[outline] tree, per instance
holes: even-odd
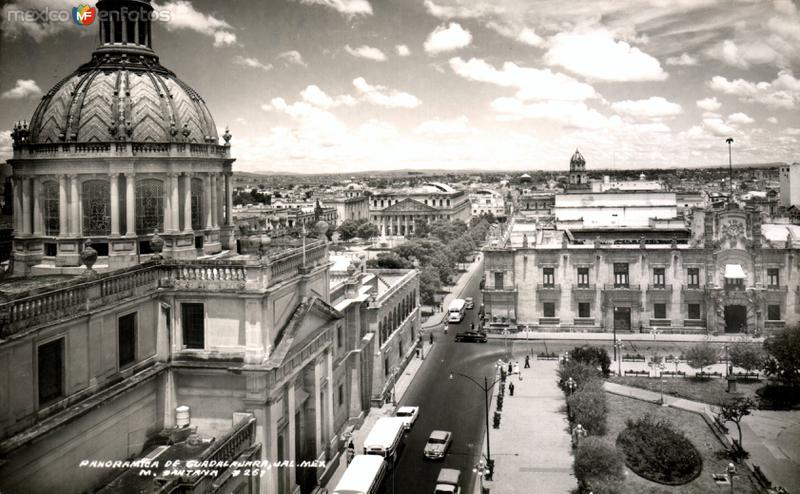
[[[377,255],[375,259],[371,259],[367,261],[368,268],[389,269],[407,269],[411,267],[409,262],[393,252],[382,252]]]
[[[414,236],[420,238],[425,238],[430,234],[431,230],[427,221],[421,218],[416,218],[414,225]]]
[[[754,344],[740,341],[729,347],[729,352],[730,360],[732,365],[743,369],[748,372],[755,370],[762,369],[765,362],[765,354],[762,348]]]
[[[341,223],[337,229],[340,235],[340,240],[346,241],[358,236],[359,223],[355,220],[346,220]]]
[[[624,478],[623,459],[621,455],[613,445],[600,438],[588,437],[581,441],[575,453],[574,466],[575,475],[579,482],[579,492],[593,492],[597,494],[609,494],[620,492],[621,483]]]
[[[374,223],[364,220],[357,228],[357,236],[363,239],[370,239],[378,236],[380,232],[378,227]]]
[[[757,407],[757,403],[750,397],[734,397],[721,407],[719,415],[724,421],[734,422],[737,427],[739,439],[738,441],[739,447],[743,452],[742,437],[741,422],[744,417],[751,414],[751,411]]]
[[[435,302],[435,294],[441,290],[441,284],[440,275],[437,269],[429,266],[421,268],[420,279],[420,294],[421,302],[426,305],[433,305]]]
[[[610,365],[611,361],[607,351],[603,347],[587,346],[577,347],[570,352],[570,358],[573,360],[591,365],[598,369],[598,366],[604,376],[608,376],[610,372]]]
[[[769,375],[773,376],[787,386],[794,387],[800,386],[800,325],[795,327],[787,328],[767,338],[764,342],[764,349],[768,355],[764,367],[765,372]]]
[[[717,363],[718,355],[717,350],[705,341],[704,343],[699,344],[692,347],[687,351],[686,356],[688,363],[691,367],[696,369],[699,368],[702,374],[704,367]]]

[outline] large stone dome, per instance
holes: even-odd
[[[137,142],[166,142],[177,141],[197,143],[217,143],[218,137],[213,119],[203,99],[190,87],[151,58],[125,57],[96,53],[92,60],[54,86],[42,99],[31,120],[29,144],[69,142],[87,143],[126,140]]]
[[[150,47],[150,23],[146,21],[134,27],[130,25],[116,33],[110,22],[101,24],[101,45],[94,52],[91,61],[83,65],[48,91],[30,119],[28,144],[110,142],[114,141],[218,143],[218,135],[213,119],[203,99],[190,87],[161,65]],[[123,6],[139,8],[148,12],[152,9],[147,0],[103,0],[97,6],[102,9],[114,9]]]

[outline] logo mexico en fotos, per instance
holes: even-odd
[[[96,17],[97,12],[97,8],[84,4],[82,4],[76,7],[73,7],[72,12],[72,19],[75,24],[84,26],[91,25],[94,21]]]

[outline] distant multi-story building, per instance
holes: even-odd
[[[585,159],[577,148],[570,160],[569,185],[569,189],[585,189],[589,188],[589,180],[586,171],[586,163]]]
[[[591,181],[591,192],[623,191],[659,191],[664,189],[663,184],[657,181],[648,181],[644,173],[639,175],[639,180],[620,180],[612,181],[609,176],[603,176],[602,181]]]
[[[464,192],[442,183],[429,183],[419,187],[404,189],[375,191],[370,198],[370,220],[379,227],[382,236],[404,236],[413,233],[415,222],[420,221],[431,222],[439,220],[453,221],[458,220],[468,222],[471,215],[470,200]]]
[[[338,227],[342,222],[352,220],[369,219],[369,197],[365,195],[362,188],[356,184],[349,184],[344,189],[333,194],[327,194],[319,197],[324,206],[335,208],[337,213],[336,218],[336,226]]]
[[[787,209],[792,206],[800,206],[800,163],[794,163],[781,166],[780,171],[780,194],[781,206]]]
[[[701,333],[758,331],[767,332],[800,322],[800,302],[796,295],[800,278],[793,264],[792,252],[800,233],[799,227],[792,225],[762,224],[760,214],[751,211],[729,209],[721,211],[694,213],[698,229],[689,242],[651,245],[643,240],[628,245],[615,243],[616,233],[609,231],[591,241],[572,241],[566,231],[537,229],[534,224],[516,221],[503,241],[485,250],[484,301],[487,321],[498,326],[525,326],[544,331],[649,331],[652,327],[660,330]]]
[[[477,189],[470,192],[469,197],[472,209],[472,217],[478,217],[482,215],[491,214],[498,218],[504,218],[506,215],[506,206],[504,197],[501,193],[490,189]]]

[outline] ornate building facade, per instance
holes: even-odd
[[[157,230],[165,240],[165,255],[175,258],[193,258],[230,248],[233,233],[231,176],[230,135],[226,130],[223,146],[219,144],[216,126],[201,96],[162,65],[152,48],[149,2],[136,0],[100,1],[100,42],[90,60],[46,92],[29,123],[19,123],[12,132],[13,144],[14,216],[15,239],[13,249],[15,273],[44,272],[68,272],[79,265],[79,255],[85,240],[90,239],[101,257],[97,267],[127,267],[149,257],[149,237]]]
[[[370,199],[370,220],[378,226],[382,236],[405,236],[413,233],[415,222],[422,221],[427,223],[439,220],[451,221],[458,220],[468,222],[471,216],[471,206],[468,196],[462,191],[454,189],[448,185],[440,183],[430,183],[417,188],[404,190],[380,191],[375,191]]]

